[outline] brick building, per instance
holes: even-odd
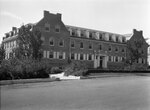
[[[61,14],[58,13],[56,14],[49,13],[48,11],[44,11],[44,17],[38,22],[34,24],[28,24],[25,26],[31,25],[36,28],[37,28],[41,31],[42,35],[41,39],[43,42],[42,47],[41,47],[43,51],[43,59],[50,60],[51,60],[52,67],[53,66],[63,66],[69,63],[67,62],[70,61],[78,61],[83,62],[87,64],[89,68],[94,68],[119,69],[123,68],[124,64],[123,61],[128,57],[127,42],[129,42],[132,44],[137,41],[138,43],[138,41],[142,42],[141,46],[139,47],[139,51],[141,51],[143,55],[140,60],[136,62],[139,63],[147,64],[147,51],[148,45],[145,40],[142,34],[142,31],[133,30],[133,35],[131,35],[129,40],[126,40],[126,36],[124,35],[113,33],[96,30],[78,27],[66,25],[62,22],[61,18]],[[11,32],[7,33],[5,37],[3,37],[3,42],[6,52],[6,59],[10,58],[12,51],[12,49],[16,47],[17,45],[17,41],[16,43],[18,33],[18,29],[14,27],[13,27]]]

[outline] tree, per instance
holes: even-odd
[[[140,45],[139,47],[138,42],[134,42],[134,46],[132,45],[130,45],[132,44],[128,42],[127,44],[127,48],[129,52],[130,53],[128,53],[130,57],[125,61],[131,65],[134,63],[136,62],[134,61],[136,61],[140,58],[141,58],[142,55],[139,51]]]
[[[21,58],[27,58],[40,59],[42,57],[41,48],[40,50],[42,43],[41,36],[41,32],[37,29],[33,27],[30,25],[24,26],[23,24],[19,30],[17,43],[18,45],[18,47],[14,49],[15,55],[16,57],[20,59]]]
[[[2,61],[4,58],[5,60],[5,51],[3,43],[0,47],[0,65]]]
[[[142,57],[142,53],[139,51],[139,47],[140,49],[143,43],[141,41],[137,42],[139,41],[133,41],[135,42],[130,43],[132,42],[127,42],[128,56],[126,60],[125,61],[126,69],[132,70],[136,70],[137,66],[139,66],[136,62],[136,61],[140,60],[138,59]]]

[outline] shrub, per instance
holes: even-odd
[[[79,76],[83,76],[87,75],[87,65],[85,63],[74,61],[76,62],[73,62],[67,66],[66,67],[64,71],[65,71],[65,75],[67,76],[70,75]]]
[[[51,70],[51,74],[60,73],[63,71],[58,67],[52,67]]]
[[[126,65],[126,68],[125,66],[124,70],[133,71],[146,71],[147,70],[147,66],[143,64],[135,64],[131,65]]]
[[[3,60],[0,66],[0,80],[4,80],[19,79],[23,79],[38,78],[48,78],[49,76],[49,74],[47,70],[49,69],[49,65],[48,67],[47,62],[35,60],[29,59],[25,59],[19,60],[15,58],[13,59],[7,60]]]

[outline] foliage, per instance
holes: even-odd
[[[129,56],[130,56],[127,60],[126,58],[126,63],[132,65],[134,62],[135,64],[135,61],[139,59],[139,57],[140,59],[142,55],[141,54],[139,51],[138,45],[135,43],[135,47],[132,46],[131,43],[128,42],[127,44],[127,48],[129,52]]]
[[[24,25],[19,29],[18,38],[18,42],[17,40],[18,47],[13,50],[15,53],[16,57],[20,59],[23,58],[27,58],[40,59],[42,57],[42,53],[40,48],[41,48],[42,43],[41,36],[41,32],[37,29],[32,28],[31,25],[24,26]]]
[[[125,66],[124,70],[129,71],[129,70],[132,71],[143,71],[147,70],[147,66],[143,64],[138,64],[136,63],[132,65]]]
[[[51,70],[51,74],[60,73],[63,71],[58,67],[52,67]]]
[[[5,51],[3,43],[0,47],[0,65],[2,61],[5,57]]]
[[[139,41],[140,42],[136,41],[132,44],[130,43],[132,42],[127,42],[127,46],[129,58],[128,56],[127,58],[124,62],[124,64],[125,68],[123,69],[133,71],[137,70],[138,71],[142,70],[146,70],[147,68],[146,64],[138,64],[135,62],[139,60],[139,58],[142,58],[142,54],[139,50],[139,49],[142,45],[143,43]]]
[[[0,80],[4,80],[17,79],[22,79],[37,78],[48,78],[49,76],[49,72],[46,71],[48,67],[47,63],[46,63],[43,61],[28,59],[20,60],[16,58],[14,58],[7,60],[3,60],[0,66]]]
[[[65,75],[67,76],[70,75],[81,76],[85,76],[87,71],[87,65],[84,63],[76,61],[73,62],[67,66],[66,67],[64,71],[65,71]]]

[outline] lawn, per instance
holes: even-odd
[[[94,79],[74,80],[64,81],[54,82],[36,83],[20,84],[1,86],[1,110],[150,110],[150,77],[140,76],[126,76],[122,77],[114,77],[100,78]]]

